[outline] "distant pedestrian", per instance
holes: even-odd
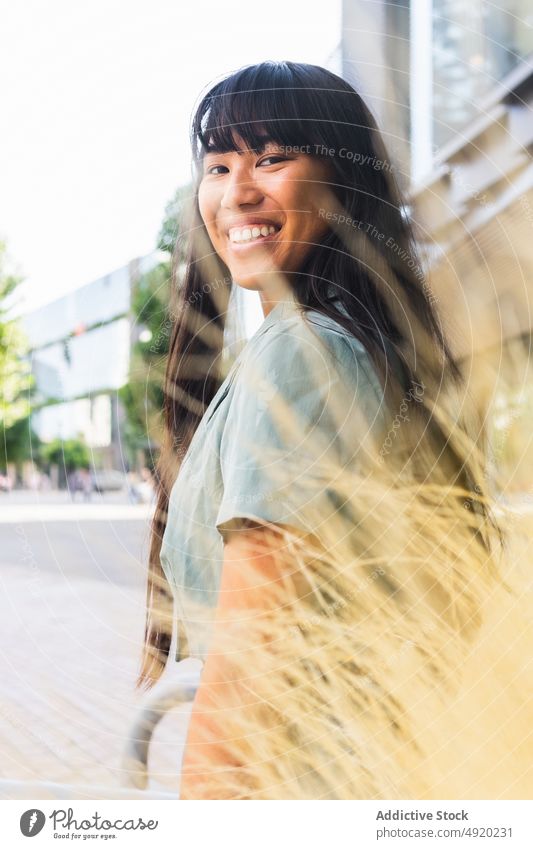
[[[67,487],[71,497],[72,502],[76,500],[76,493],[81,489],[81,483],[78,470],[75,469],[70,472],[67,477]]]
[[[82,469],[79,471],[80,489],[83,495],[83,500],[86,502],[90,502],[91,500],[93,489],[93,480],[89,469]]]

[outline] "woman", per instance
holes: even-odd
[[[166,376],[166,439],[159,466],[159,494],[151,547],[145,656],[139,683],[148,687],[159,677],[176,639],[176,658],[201,657],[204,668],[190,723],[181,792],[184,798],[210,794],[273,798],[279,793],[343,797],[332,785],[325,759],[316,767],[317,735],[310,742],[310,769],[270,785],[253,784],[262,767],[245,749],[231,751],[230,719],[241,712],[240,741],[246,740],[246,725],[266,735],[279,726],[261,713],[287,688],[276,675],[281,652],[288,651],[282,665],[299,664],[289,689],[302,694],[322,661],[306,657],[307,648],[319,641],[326,619],[356,616],[353,607],[362,603],[353,587],[359,586],[371,610],[388,605],[397,630],[420,633],[419,602],[423,598],[427,622],[437,610],[444,630],[449,626],[442,572],[436,589],[425,572],[409,589],[389,565],[398,555],[398,527],[383,540],[400,516],[391,474],[396,468],[402,481],[446,483],[468,520],[462,522],[479,562],[490,557],[481,464],[464,449],[465,429],[456,437],[434,405],[445,392],[458,403],[462,374],[448,346],[417,256],[413,229],[381,136],[367,107],[348,82],[321,67],[289,62],[267,62],[239,70],[213,87],[200,102],[192,126],[195,191],[190,224],[185,279],[175,286],[175,319]],[[265,320],[227,370],[224,354],[224,329],[235,287],[259,292]],[[393,714],[397,703],[387,698],[376,668],[363,674],[352,653],[342,672],[366,681],[365,696]],[[340,727],[345,735],[334,756],[337,770],[346,752],[353,756],[340,706],[331,715],[324,706],[315,715],[329,722],[328,747]],[[454,606],[454,624],[468,631],[475,623],[476,598]],[[262,669],[263,693],[244,708],[250,688],[242,685],[244,669]],[[307,749],[298,736],[300,705],[288,726],[296,733],[298,757]],[[284,775],[286,759],[267,750],[267,761]],[[433,516],[437,503],[430,492],[419,503]],[[286,648],[287,626],[302,648],[299,653]],[[330,680],[333,653],[319,675],[321,686]],[[223,775],[217,789],[204,790],[213,775]],[[220,647],[231,632],[236,643],[225,651]],[[248,766],[253,774],[238,782]],[[355,572],[345,571],[348,556]]]

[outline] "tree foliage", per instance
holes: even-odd
[[[40,463],[41,455],[41,443],[37,434],[32,430],[31,417],[29,414],[23,418],[18,419],[11,427],[5,429],[4,434],[2,457],[0,461],[0,466],[6,466],[7,462],[15,464],[19,469],[24,461],[32,460],[38,464]]]
[[[14,300],[13,295],[23,279],[9,271],[6,243],[0,240],[0,381],[1,385],[0,398],[0,426],[3,432],[28,415],[29,409],[28,393],[33,383],[30,364],[27,357],[28,343],[18,320],[10,317]]]
[[[29,345],[18,320],[12,317],[18,287],[23,279],[10,271],[7,247],[4,241],[0,240],[0,427],[2,435],[2,450],[0,454],[0,468],[7,468],[8,463],[14,463],[19,470],[23,462],[32,458],[39,448],[39,441],[31,428],[30,409],[30,396],[34,386],[34,380],[31,374],[31,366],[28,355]]]
[[[90,468],[90,455],[88,447],[84,441],[80,439],[72,439],[64,440],[57,438],[48,443],[41,446],[41,457],[45,462],[62,467],[68,472],[77,469],[86,468]]]
[[[140,277],[132,293],[132,310],[135,341],[132,348],[128,383],[119,392],[125,410],[127,419],[123,432],[123,439],[132,454],[140,449],[149,454],[159,446],[162,423],[164,373],[172,328],[172,317],[169,310],[171,287],[172,259],[183,216],[184,205],[191,189],[187,186],[179,188],[165,210],[165,214],[158,237],[158,249],[166,254],[165,260]]]

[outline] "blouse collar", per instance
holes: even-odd
[[[276,303],[265,317],[262,323],[254,335],[260,335],[280,319],[289,317],[302,310],[301,306],[290,292],[281,300]]]
[[[256,332],[257,335],[261,334],[269,328],[280,319],[289,317],[297,313],[301,313],[304,308],[299,303],[290,291],[282,300],[278,301],[265,318]],[[348,313],[332,289],[329,292],[329,299],[335,302],[338,309],[344,314],[348,316]]]

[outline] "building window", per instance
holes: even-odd
[[[481,114],[483,100],[499,82],[533,52],[533,7],[530,0],[502,0],[498,5],[482,0],[433,0],[433,145],[437,148],[448,141],[461,129]]]

